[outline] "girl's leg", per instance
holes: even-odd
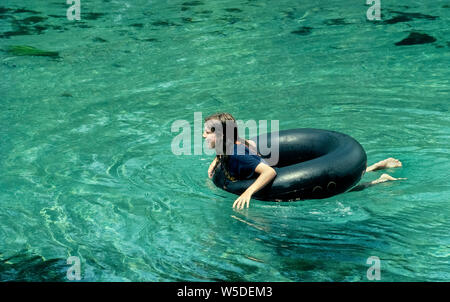
[[[369,182],[363,183],[358,185],[349,191],[360,191],[368,187],[373,186],[377,184],[389,181],[399,180],[403,180],[407,178],[395,178],[387,174],[382,174],[379,179]]]
[[[366,172],[370,172],[372,171],[384,169],[388,168],[392,168],[401,167],[402,165],[402,163],[398,160],[394,158],[388,158],[384,160],[383,160],[372,165],[368,167],[367,166]]]

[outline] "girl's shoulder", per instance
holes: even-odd
[[[248,143],[250,147],[250,149],[254,149],[252,150],[256,152],[257,148],[257,146],[255,142],[251,140],[247,140]]]
[[[243,155],[258,155],[252,147],[248,148],[246,145],[242,144],[235,144],[234,149],[234,154],[232,155],[238,155],[236,156]]]

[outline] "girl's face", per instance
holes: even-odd
[[[206,122],[204,127],[203,138],[205,138],[206,141],[210,149],[214,149],[216,144],[216,135],[214,125],[213,127],[214,121],[210,120]]]

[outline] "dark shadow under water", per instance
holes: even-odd
[[[24,282],[62,282],[67,281],[66,274],[68,266],[65,259],[50,259],[46,260],[40,256],[31,254],[25,251],[22,251],[17,254],[8,258],[0,260],[0,281],[3,282],[7,281]]]

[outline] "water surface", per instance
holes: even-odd
[[[81,1],[81,21],[67,21],[65,1],[4,1],[0,9],[0,68],[3,79],[0,83],[0,208],[0,280],[66,280],[67,257],[79,256],[83,281],[366,281],[367,259],[372,255],[381,258],[381,281],[448,281],[450,277],[450,189],[448,184],[450,123],[449,108],[449,7],[447,2],[396,1],[382,2],[382,21],[367,21],[365,1],[217,1]],[[408,180],[382,184],[363,191],[343,194],[327,199],[285,203],[274,203],[252,200],[248,210],[236,212],[231,207],[237,197],[215,187],[206,174],[212,155],[175,156],[171,151],[173,121],[182,119],[193,123],[195,111],[205,115],[225,110],[242,120],[279,120],[280,129],[309,127],[340,131],[355,137],[366,150],[369,164],[391,156],[401,160],[404,167],[366,174],[363,181],[374,180],[385,172]],[[7,51],[10,46],[27,46],[58,53],[60,57],[22,56]],[[397,45],[413,33],[422,34],[424,44]]]

